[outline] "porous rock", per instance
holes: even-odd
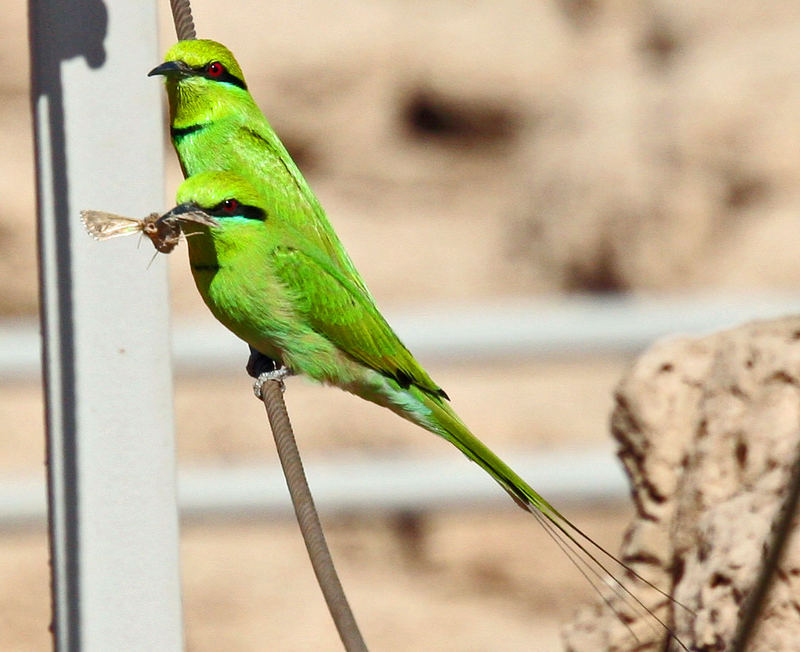
[[[636,516],[626,535],[621,553],[623,560],[653,584],[668,591],[683,607],[629,577],[625,584],[694,651],[709,652],[728,649],[738,621],[741,608],[763,562],[775,518],[781,506],[797,452],[800,429],[800,316],[759,322],[700,338],[672,338],[657,343],[636,361],[618,386],[611,423],[621,459],[633,485]],[[621,595],[607,590],[594,606],[582,610],[564,632],[566,649],[574,652],[606,650],[664,650],[666,632],[654,619]],[[749,649],[755,652],[797,649],[800,631],[800,537],[788,546]]]

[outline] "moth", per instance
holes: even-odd
[[[162,253],[170,253],[178,244],[181,232],[178,219],[170,216],[162,220],[159,213],[152,213],[141,219],[126,217],[107,212],[90,210],[82,210],[81,219],[87,231],[95,240],[102,241],[117,237],[141,233],[145,235],[150,239],[157,250]]]
[[[80,212],[82,222],[87,231],[95,240],[102,241],[117,237],[141,233],[148,237],[158,251],[165,254],[170,253],[177,245],[181,236],[180,221],[189,221],[210,226],[217,226],[217,222],[200,212],[196,213],[190,211],[174,215],[170,213],[162,215],[153,212],[142,219],[126,217],[103,211],[86,210]]]

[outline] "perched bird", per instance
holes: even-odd
[[[373,299],[329,260],[321,248],[309,242],[292,221],[270,211],[270,204],[250,181],[231,172],[211,171],[189,177],[180,187],[177,196],[178,206],[163,216],[162,220],[180,219],[182,215],[206,214],[210,220],[204,223],[196,218],[180,222],[187,239],[191,270],[199,292],[216,318],[241,339],[294,373],[303,374],[319,382],[334,385],[387,408],[451,442],[482,467],[524,508],[536,508],[556,523],[564,519],[471,433],[448,404],[448,397],[408,351],[381,314]]]
[[[605,555],[623,565],[568,520],[472,434],[450,406],[446,393],[426,372],[392,330],[353,269],[347,275],[331,259],[321,242],[308,240],[307,231],[293,219],[286,219],[249,179],[231,172],[211,171],[189,177],[178,190],[176,207],[160,218],[171,222],[178,220],[187,238],[191,269],[198,290],[216,318],[249,345],[291,371],[340,388],[386,408],[450,442],[484,470],[523,508],[533,514],[574,560],[579,551],[588,560],[580,568],[586,575],[589,563],[611,574],[599,557]],[[619,582],[618,590],[629,593]],[[642,609],[651,612],[634,597]]]
[[[165,62],[150,71],[148,75],[164,75],[169,104],[171,138],[186,177],[210,170],[232,171],[248,179],[258,190],[271,214],[280,215],[325,252],[331,265],[352,282],[367,290],[317,199],[291,157],[248,91],[241,69],[233,55],[225,46],[214,41],[198,39],[179,41],[165,54]]]

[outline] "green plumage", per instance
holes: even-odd
[[[320,204],[292,159],[248,91],[242,72],[232,53],[224,45],[208,40],[178,41],[166,54],[166,63],[150,73],[165,75],[170,111],[170,126],[172,141],[186,177],[209,170],[232,171],[248,179],[261,193],[270,214],[278,215],[295,226],[309,242],[319,247],[328,257],[331,263],[353,282],[367,290]],[[208,70],[210,64],[218,64],[224,72],[215,78]]]
[[[333,264],[316,244],[308,242],[304,231],[282,216],[270,213],[271,206],[248,179],[233,173],[212,171],[194,175],[183,183],[176,196],[182,210],[201,211],[217,219],[218,226],[206,226],[193,221],[181,224],[188,242],[191,269],[199,291],[214,315],[229,329],[256,349],[293,370],[317,381],[334,385],[382,406],[448,440],[481,466],[523,507],[537,509],[552,519],[564,518],[509,468],[466,428],[447,402],[447,396],[419,364],[384,319],[371,296]]]
[[[180,41],[167,52],[165,63],[150,72],[165,75],[173,141],[187,179],[178,191],[178,211],[200,211],[217,219],[218,226],[203,225],[195,221],[181,222],[187,239],[193,276],[206,304],[224,325],[259,352],[319,382],[334,385],[384,407],[446,439],[491,475],[519,505],[532,513],[561,544],[585,555],[590,563],[607,570],[586,544],[628,569],[574,526],[471,433],[451,408],[446,395],[408,351],[384,319],[302,175],[249,94],[239,65],[225,47],[210,40]]]
[[[380,312],[303,177],[249,93],[240,67],[228,49],[212,40],[180,41],[166,53],[165,63],[149,73],[165,75],[170,108],[170,126],[174,144],[187,179],[178,192],[178,203],[196,206],[220,218],[220,227],[201,226],[193,222],[184,222],[193,274],[199,291],[215,316],[228,328],[260,352],[320,382],[335,385],[385,407],[451,442],[488,472],[521,506],[538,511],[560,528],[567,521],[470,432],[446,402],[446,396],[396,336]],[[257,207],[264,215],[262,221],[223,213],[219,207],[232,198],[241,206]]]

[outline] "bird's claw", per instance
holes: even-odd
[[[285,391],[284,379],[294,374],[289,368],[283,366],[279,368],[261,373],[256,379],[253,386],[253,390],[256,397],[261,400],[263,399],[263,388],[265,383],[269,381],[278,381],[282,392]]]

